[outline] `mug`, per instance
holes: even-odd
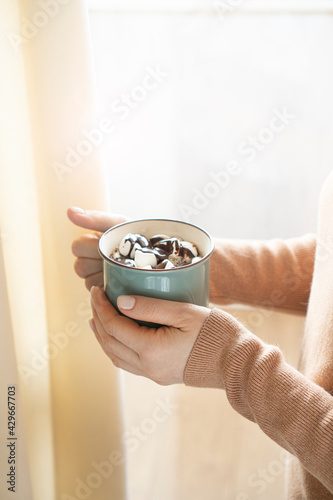
[[[99,252],[103,259],[104,290],[109,300],[117,310],[117,298],[121,295],[138,295],[174,301],[185,302],[207,307],[209,300],[209,263],[214,247],[212,237],[203,229],[190,223],[171,219],[140,219],[122,223],[107,230],[101,237],[99,241]],[[195,263],[169,269],[143,269],[127,266],[110,258],[111,253],[128,233],[139,233],[148,239],[157,234],[164,234],[194,243],[198,248],[201,259]]]

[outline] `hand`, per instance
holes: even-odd
[[[99,211],[90,210],[86,210],[76,207],[70,207],[67,212],[68,219],[76,225],[94,231],[94,233],[86,234],[81,236],[72,243],[72,252],[77,258],[74,265],[74,268],[78,276],[85,279],[85,284],[89,291],[92,286],[103,286],[103,266],[102,259],[98,252],[98,243],[101,236],[106,230],[113,226],[126,221],[130,219],[122,215],[117,215]]]
[[[101,346],[115,366],[134,374],[144,376],[162,385],[182,383],[184,379],[184,371],[187,360],[197,337],[205,320],[210,313],[210,309],[189,304],[139,296],[120,296],[117,303],[118,309],[128,317],[120,316],[109,301],[101,288],[96,287],[92,288],[92,299],[93,319],[90,324]],[[159,328],[151,328],[139,325],[130,318],[166,325]]]

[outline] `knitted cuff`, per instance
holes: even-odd
[[[184,374],[184,384],[196,387],[225,388],[223,378],[223,368],[226,355],[231,342],[233,341],[243,327],[229,314],[219,309],[213,309],[205,321],[190,354],[185,367]]]

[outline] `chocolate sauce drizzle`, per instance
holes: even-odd
[[[146,237],[136,233],[135,234],[129,233],[123,240],[125,243],[130,242],[130,248],[127,255],[122,254],[119,248],[119,256],[114,260],[128,266],[135,267],[134,259],[129,258],[136,244],[139,244],[138,250],[143,253],[154,254],[156,258],[157,262],[156,268],[160,269],[164,269],[168,262],[170,256],[171,262],[176,266],[189,264],[195,256],[192,251],[185,246],[182,246],[181,240],[175,237],[170,238],[166,238],[162,235],[156,235],[148,240]]]

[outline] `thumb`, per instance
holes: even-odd
[[[122,215],[116,214],[112,214],[105,212],[93,210],[85,210],[78,207],[69,207],[67,211],[67,215],[70,221],[76,225],[84,228],[100,232],[104,232],[113,226],[129,220],[128,218]]]
[[[206,319],[208,309],[192,304],[185,303],[140,296],[119,296],[117,300],[117,306],[126,316],[133,319],[145,321],[187,330],[193,327],[193,323],[197,326],[202,323]]]

